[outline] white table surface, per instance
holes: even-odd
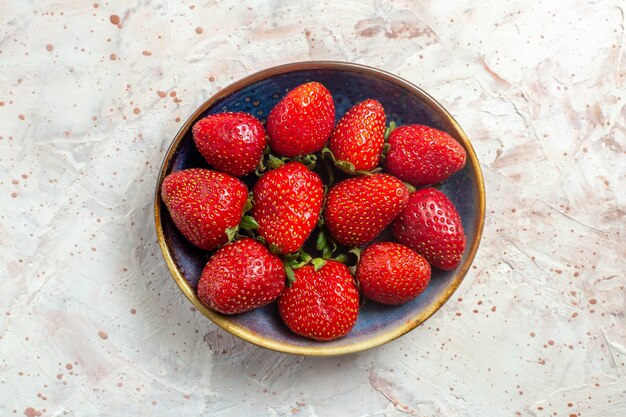
[[[331,2],[272,0],[257,1],[93,0],[26,1],[0,0],[0,300],[0,416],[345,416],[511,416],[622,417],[626,415],[626,67],[623,1],[436,1],[380,0]],[[426,323],[400,339],[376,349],[344,357],[314,358],[285,355],[259,348],[228,335],[191,307],[170,277],[155,240],[152,200],[157,172],[166,148],[182,123],[207,97],[243,76],[276,64],[313,59],[345,60],[380,67],[420,85],[452,112],[473,142],[485,174],[488,208],[483,241],[470,273],[452,299]]]

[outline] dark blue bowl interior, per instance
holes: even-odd
[[[198,118],[211,114],[229,111],[243,111],[254,115],[263,122],[272,108],[288,91],[301,84],[310,81],[318,81],[327,87],[334,97],[337,121],[354,104],[369,98],[379,100],[385,109],[388,121],[395,121],[397,125],[412,124],[423,124],[447,131],[453,136],[457,136],[447,121],[417,95],[395,83],[375,75],[353,70],[323,69],[306,69],[275,75],[253,83],[217,101]],[[343,338],[324,344],[329,346],[354,344],[403,326],[421,312],[441,299],[453,282],[456,271],[447,272],[434,269],[430,285],[417,299],[404,305],[392,307],[366,301],[360,311],[357,323],[351,332]],[[451,199],[459,212],[467,236],[468,248],[476,238],[476,226],[479,219],[479,194],[469,162],[465,168],[438,187]],[[161,202],[161,218],[166,241],[185,279],[195,289],[209,254],[189,244],[175,228],[164,206]],[[249,330],[265,337],[293,345],[308,346],[321,344],[292,334],[280,320],[276,306],[272,304],[263,308],[230,317],[232,321]],[[189,128],[167,168],[167,172],[196,167],[210,168],[196,149]]]

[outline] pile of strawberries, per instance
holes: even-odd
[[[200,120],[192,127],[196,147],[213,169],[194,168],[170,173],[162,183],[161,196],[177,228],[192,244],[211,253],[198,284],[198,297],[210,308],[225,314],[242,313],[276,301],[281,319],[296,334],[322,341],[331,340],[346,335],[356,323],[362,296],[376,302],[395,305],[415,299],[429,284],[432,268],[455,270],[463,256],[466,240],[457,210],[445,194],[430,186],[445,180],[465,166],[465,149],[447,133],[423,125],[387,126],[383,106],[376,100],[366,100],[349,109],[335,127],[335,108],[332,94],[321,83],[309,82],[290,91],[270,112],[265,126],[252,115],[240,112],[214,114]]]

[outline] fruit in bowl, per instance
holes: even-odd
[[[211,98],[185,123],[168,152],[161,171],[155,203],[157,234],[167,263],[178,285],[199,310],[228,331],[256,344],[284,352],[320,355],[347,353],[379,345],[408,332],[437,310],[460,284],[478,248],[484,215],[484,195],[481,172],[468,140],[449,114],[421,90],[390,74],[353,64],[324,62],[312,62],[274,68],[244,79]]]

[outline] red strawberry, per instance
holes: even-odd
[[[465,249],[466,239],[458,212],[452,203],[445,194],[434,188],[419,189],[410,195],[407,207],[402,212],[393,223],[392,228],[393,234],[398,241],[408,246],[426,258],[432,267],[447,270],[453,270],[459,265]]]
[[[395,177],[385,174],[373,174],[347,179],[335,185],[329,192],[324,212],[325,223],[331,236],[339,243],[348,246],[357,246],[369,242],[381,233],[406,206],[408,200],[409,192],[405,185]]]
[[[431,271],[430,266],[424,258],[411,249],[401,244],[389,242],[375,243],[363,250],[357,269],[356,277],[363,295],[370,299],[381,303],[395,305],[407,302],[415,298],[424,291],[430,281]]]
[[[226,174],[204,169],[187,169],[169,174],[163,181],[161,189],[161,196],[170,213],[172,219],[179,231],[193,244],[205,250],[211,250],[228,241],[226,229],[237,226],[242,219],[243,209],[248,197],[248,191],[245,185],[239,180]]]
[[[322,182],[318,175],[314,173],[299,162],[291,162],[265,174],[255,185],[253,191],[253,207],[251,213],[259,225],[257,232],[263,237],[268,245],[276,245],[279,251],[284,254],[295,252],[301,247],[312,231],[318,220],[321,209],[323,197]]]
[[[211,115],[202,119],[195,124],[192,129],[194,141],[199,151],[208,163],[216,170],[238,177],[245,175],[255,170],[262,156],[267,141],[264,128],[260,122],[250,114],[240,112],[236,113],[223,113]]]
[[[340,120],[331,137],[329,147],[336,159],[342,161],[346,161],[352,164],[356,170],[362,170],[369,171],[377,167],[383,147],[386,118],[383,107],[378,101],[370,99],[352,107]]]
[[[201,300],[211,308],[225,314],[234,314],[251,310],[269,303],[278,297],[284,288],[285,280],[285,272],[282,262],[279,257],[272,255],[264,245],[252,238],[244,238],[219,249],[210,259],[203,270],[198,287],[198,294]]]
[[[333,99],[329,91],[321,84],[317,82],[311,82],[299,86],[289,92],[270,112],[267,119],[267,128],[270,146],[277,154],[289,157],[317,152],[323,148],[333,128],[335,116],[335,111]]]
[[[355,324],[358,315],[359,301],[358,291],[354,280],[346,266],[338,262],[330,260],[316,272],[310,264],[295,271],[295,282],[285,289],[278,301],[278,305],[280,316],[288,327],[297,334],[310,338],[323,341],[333,340],[347,334]]]
[[[389,150],[386,156],[385,165],[388,172],[404,181],[408,182],[417,187],[441,182],[462,169],[465,163],[466,153],[463,147],[447,133],[427,126],[419,125],[409,125],[399,127],[392,131],[388,138]]]

